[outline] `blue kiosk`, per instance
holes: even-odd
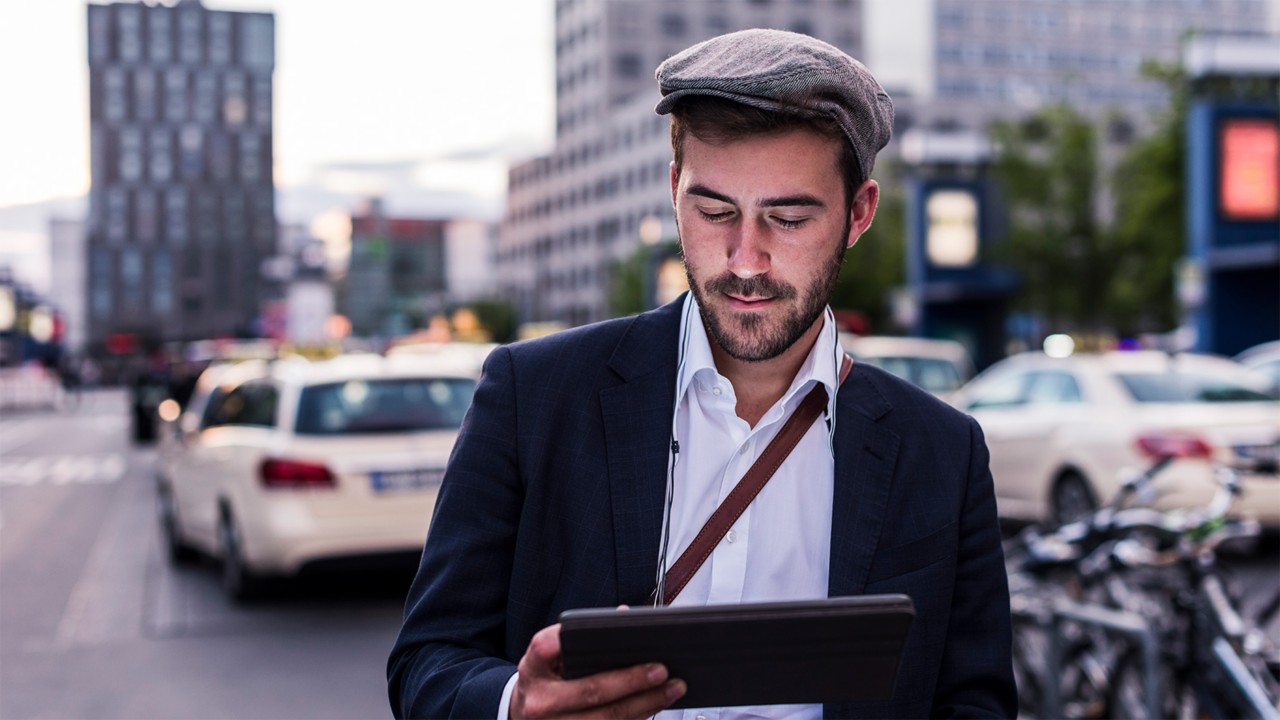
[[[1178,281],[1197,350],[1232,355],[1259,343],[1280,338],[1280,98],[1280,36],[1199,36],[1191,39],[1184,48],[1183,65],[1193,93],[1186,125],[1187,171],[1187,254]]]
[[[994,185],[986,170],[992,153],[987,139],[977,133],[912,129],[902,138],[902,156],[909,170],[906,182],[907,298],[910,335],[959,341],[967,348],[979,370],[1004,357],[1006,345],[1006,320],[1017,281],[1015,275],[992,264],[990,248],[1003,228]]]

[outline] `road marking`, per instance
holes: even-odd
[[[0,487],[11,486],[32,486],[43,483],[58,485],[76,484],[80,485],[107,484],[120,481],[125,475],[127,464],[122,454],[114,453],[105,455],[65,456],[60,457],[10,458],[0,460]]]

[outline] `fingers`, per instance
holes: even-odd
[[[628,714],[616,714],[634,709],[644,717],[643,710],[650,707],[661,709],[673,701],[665,697],[669,686],[680,689],[675,698],[683,694],[683,682],[669,680],[666,668],[659,664],[645,664],[596,674],[572,680],[564,680],[557,678],[530,678],[526,684],[523,674],[516,685],[524,685],[520,693],[522,713],[529,718],[563,717],[578,713],[608,717],[632,717]]]
[[[532,679],[551,678],[559,680],[560,676],[561,655],[559,634],[561,625],[555,624],[541,630],[533,636],[524,656],[517,667],[522,677]]]

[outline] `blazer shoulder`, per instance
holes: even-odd
[[[912,383],[873,365],[855,361],[853,371],[849,379],[858,383],[853,398],[860,411],[874,418],[883,417],[890,426],[906,423],[917,426],[922,420],[952,426],[967,426],[971,419],[968,415]]]

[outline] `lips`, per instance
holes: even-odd
[[[773,297],[745,297],[728,294],[724,295],[732,308],[747,310],[761,308],[765,307],[777,299]]]

